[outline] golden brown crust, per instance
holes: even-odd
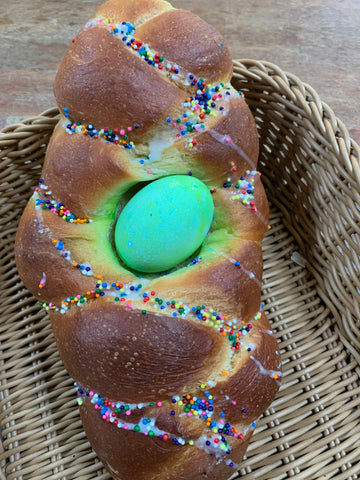
[[[269,207],[257,167],[259,147],[256,125],[244,98],[230,86],[232,67],[229,51],[220,34],[196,16],[160,0],[111,0],[101,7],[72,43],[59,69],[54,88],[62,116],[49,145],[39,187],[25,209],[16,238],[16,263],[25,285],[50,313],[55,338],[64,364],[77,383],[82,399],[81,415],[88,438],[113,477],[124,480],[156,478],[160,480],[227,480],[244,454],[257,419],[270,404],[280,385],[281,365],[276,340],[261,309],[262,252],[260,243],[267,229]],[[214,218],[208,235],[194,257],[166,273],[138,275],[119,260],[113,241],[116,218],[128,200],[149,181],[175,174],[196,176],[209,188],[214,200]],[[117,35],[117,25],[125,21],[135,24],[134,40]],[[150,49],[146,55],[138,55],[134,43]],[[149,421],[154,429],[152,439],[144,426]]]
[[[120,38],[109,34],[106,28],[96,25],[88,28],[79,33],[60,66],[54,84],[54,91],[58,104],[63,112],[66,107],[74,119],[87,125],[91,124],[99,128],[120,129],[139,125],[140,131],[144,133],[162,120],[173,105],[181,103],[183,96],[182,92],[168,81],[165,76],[160,74],[124,45]],[[126,74],[119,77],[118,73],[126,64]]]
[[[137,25],[141,25],[156,16],[168,10],[172,10],[174,8],[168,2],[161,0],[138,0],[135,2],[125,2],[122,0],[112,0],[106,2],[99,7],[94,16],[96,18],[110,19],[113,23],[120,23],[124,21],[130,22]]]
[[[100,392],[112,399],[123,398],[130,403],[150,402],[154,399],[163,400],[175,395],[184,393],[184,385],[188,391],[194,391],[202,378],[207,378],[222,359],[221,337],[201,323],[188,320],[180,322],[174,317],[149,313],[145,315],[138,309],[123,308],[109,300],[97,306],[95,302],[87,307],[71,311],[65,316],[53,314],[52,319],[54,334],[67,369],[82,385]],[[120,382],[114,371],[122,371]]]
[[[204,130],[198,137],[198,146],[196,150],[196,156],[199,162],[205,162],[212,168],[228,167],[227,174],[231,172],[232,165],[233,163],[240,175],[244,175],[247,170],[256,170],[259,150],[256,127],[254,119],[245,101],[238,96],[228,98],[226,106],[225,114],[218,116],[217,120],[212,129]]]
[[[94,288],[94,279],[85,276],[75,269],[70,270],[70,262],[63,257],[61,253],[54,245],[53,240],[57,238],[56,232],[61,231],[61,238],[66,238],[66,232],[69,232],[71,225],[54,223],[51,233],[43,222],[43,216],[53,217],[45,212],[39,217],[36,213],[33,200],[30,200],[19,223],[15,244],[16,264],[21,278],[29,290],[39,301],[59,303],[68,296],[83,293],[90,289]],[[39,286],[44,277],[44,286]]]
[[[185,10],[173,9],[153,18],[141,26],[137,31],[138,36],[153,49],[160,52],[168,60],[198,77],[202,77],[208,82],[230,82],[232,73],[232,59],[223,37],[211,26],[194,14]],[[212,67],[216,64],[216,69]]]
[[[120,190],[119,183],[132,183],[134,176],[134,171],[124,157],[124,150],[112,145],[108,145],[103,142],[95,142],[91,137],[67,133],[60,122],[56,128],[50,142],[42,173],[45,185],[51,185],[51,190],[55,199],[61,199],[68,209],[79,217],[90,218],[109,201],[110,197]]]

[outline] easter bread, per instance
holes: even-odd
[[[259,416],[269,407],[281,383],[281,363],[277,342],[261,306],[262,252],[260,243],[268,227],[268,204],[257,166],[259,147],[256,125],[243,94],[231,87],[232,59],[223,37],[199,17],[161,0],[114,0],[104,3],[73,40],[57,72],[54,90],[61,116],[50,141],[40,181],[23,214],[16,237],[16,263],[24,284],[48,312],[63,363],[76,384],[82,422],[90,443],[114,479],[129,480],[224,480],[233,475],[244,455]],[[186,213],[160,227],[149,221],[147,187],[154,182],[175,176],[188,185],[188,176],[204,185],[213,202],[212,221],[204,238],[190,256],[162,271],[149,272],[127,265],[116,245],[116,226],[126,206],[140,193],[140,204],[132,210],[135,224],[141,225],[143,245],[149,233],[151,244],[167,238],[166,248],[177,252],[199,223]],[[158,222],[172,213],[163,214],[170,195],[159,183]],[[173,204],[181,206],[181,192]],[[174,236],[181,227],[181,238]]]

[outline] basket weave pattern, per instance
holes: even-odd
[[[282,354],[284,372],[283,385],[274,402],[260,420],[241,468],[232,478],[259,479],[325,479],[354,480],[360,478],[360,150],[350,138],[345,127],[312,88],[270,63],[243,60],[234,62],[234,86],[243,92],[255,116],[259,132],[261,148],[259,166],[271,205],[270,230],[263,242],[264,262],[263,299],[267,315],[277,336]],[[38,182],[48,141],[58,120],[58,109],[51,109],[41,115],[4,129],[0,135],[1,166],[0,197],[0,277],[1,281],[0,324],[0,423],[2,432],[1,479],[16,480],[110,479],[88,443],[81,426],[73,383],[65,371],[56,348],[48,317],[22,284],[15,266],[13,247],[18,222],[27,201]]]

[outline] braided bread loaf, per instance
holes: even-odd
[[[232,60],[222,37],[210,26],[190,12],[174,9],[164,0],[112,0],[104,4],[73,41],[60,66],[53,89],[62,115],[50,141],[39,186],[28,204],[19,225],[16,244],[17,266],[24,283],[50,315],[54,333],[64,365],[76,382],[83,425],[92,446],[115,479],[129,480],[162,479],[225,479],[231,476],[244,454],[258,418],[270,404],[280,385],[280,359],[276,341],[260,305],[262,266],[261,240],[267,228],[268,204],[257,169],[258,141],[255,123],[241,93],[231,87]],[[164,272],[138,272],[126,265],[116,249],[114,228],[125,205],[154,180],[176,176],[198,179],[212,195],[214,212],[209,232],[191,257]],[[159,240],[179,226],[169,219],[166,235],[152,232]],[[186,211],[180,221],[190,233],[198,225],[187,225]],[[170,249],[177,250],[180,245],[170,243]]]

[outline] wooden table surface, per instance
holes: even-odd
[[[174,7],[189,9],[213,25],[223,34],[229,45],[233,58],[250,58],[273,62],[282,69],[299,77],[302,81],[311,85],[347,127],[353,139],[360,144],[360,0],[205,0],[201,1],[173,0]],[[103,0],[0,0],[0,128],[29,116],[36,115],[55,105],[52,86],[57,68],[69,44],[80,28],[92,15]]]

